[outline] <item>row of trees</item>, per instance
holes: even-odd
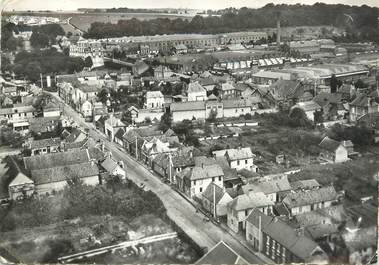
[[[51,44],[56,44],[56,37],[59,35],[65,35],[63,28],[58,24],[50,24],[38,26],[29,27],[29,26],[16,25],[12,23],[3,21],[1,29],[1,40],[2,50],[9,51],[16,51],[17,48],[23,46],[23,41],[20,37],[16,38],[13,34],[13,32],[17,34],[22,31],[28,31],[32,30],[32,34],[30,40],[31,45],[35,48],[43,48],[47,47]]]
[[[276,18],[280,18],[282,26],[302,26],[331,25],[339,27],[346,27],[347,21],[346,13],[353,19],[348,25],[349,29],[356,32],[360,31],[365,34],[373,30],[377,32],[377,27],[378,23],[377,19],[378,9],[366,6],[328,5],[320,3],[312,5],[277,5],[269,4],[262,8],[257,9],[243,8],[236,10],[230,10],[224,13],[220,16],[211,16],[207,17],[195,16],[192,20],[160,18],[142,21],[135,18],[128,20],[120,20],[117,24],[96,22],[91,25],[86,36],[93,38],[116,37],[138,35],[147,35],[181,33],[219,33],[257,28],[276,27]]]
[[[80,58],[72,58],[56,51],[56,49],[52,48],[47,50],[38,50],[30,52],[23,51],[18,53],[15,58],[13,66],[7,60],[2,66],[3,70],[9,70],[14,72],[17,76],[24,77],[34,82],[40,79],[40,74],[63,73],[67,73],[71,74],[75,72],[81,72],[85,65],[84,59]]]
[[[58,24],[46,24],[48,25],[44,25],[33,27],[33,32],[31,36],[30,41],[31,45],[35,48],[44,48],[56,43],[56,38],[58,35],[62,36],[66,35],[62,27]]]

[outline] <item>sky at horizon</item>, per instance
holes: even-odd
[[[234,7],[238,8],[243,7],[259,8],[269,3],[280,4],[294,4],[298,3],[305,4],[313,4],[317,2],[321,2],[329,4],[334,4],[361,5],[365,4],[369,6],[379,7],[379,0],[358,0],[324,0],[320,1],[314,0],[106,0],[108,1],[100,0],[22,0],[0,0],[2,3],[2,9],[7,10],[52,10],[56,11],[61,10],[76,10],[79,8],[111,8],[115,7],[142,8],[179,8],[202,9],[221,9],[229,7]]]

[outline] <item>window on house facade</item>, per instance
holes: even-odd
[[[215,180],[215,177],[212,177],[212,182],[216,181]]]
[[[238,159],[237,161],[237,165],[239,166],[240,165],[240,161]]]
[[[199,190],[201,193],[203,190],[203,188],[201,186]]]
[[[245,216],[248,216],[248,210],[245,210]]]
[[[194,180],[193,183],[194,187],[196,184],[196,180]]]
[[[283,246],[282,251],[282,263],[286,263],[286,250]]]
[[[220,182],[222,179],[222,177],[220,176],[218,178]]]
[[[245,160],[245,164],[248,164],[248,160]]]

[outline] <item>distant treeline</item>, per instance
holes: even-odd
[[[167,11],[155,9],[145,9],[139,8],[137,9],[127,8],[121,7],[123,8],[109,8],[105,9],[99,8],[80,8],[77,10],[82,12],[89,13],[104,13],[102,12],[111,13],[167,13]]]
[[[244,8],[238,9],[233,8],[224,10],[220,16],[211,16],[205,17],[199,16],[195,16],[192,20],[160,18],[142,21],[134,18],[129,20],[120,20],[117,24],[96,22],[92,24],[85,37],[96,38],[163,34],[186,33],[221,33],[270,27],[275,27],[277,18],[280,18],[282,26],[306,26],[329,25],[339,27],[344,27],[351,32],[357,32],[371,35],[377,34],[379,9],[365,5],[360,6],[336,5],[329,5],[321,3],[317,3],[313,5],[279,5],[269,4],[261,8],[257,9]]]

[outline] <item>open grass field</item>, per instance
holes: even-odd
[[[141,13],[98,13],[94,14],[72,14],[72,18],[70,22],[77,27],[83,31],[87,31],[92,23],[96,22],[111,23],[116,23],[120,20],[125,20],[129,19],[136,18],[140,20],[149,20],[159,18],[166,18],[173,19],[180,18],[184,19],[188,19],[192,18],[178,15],[168,14]]]

